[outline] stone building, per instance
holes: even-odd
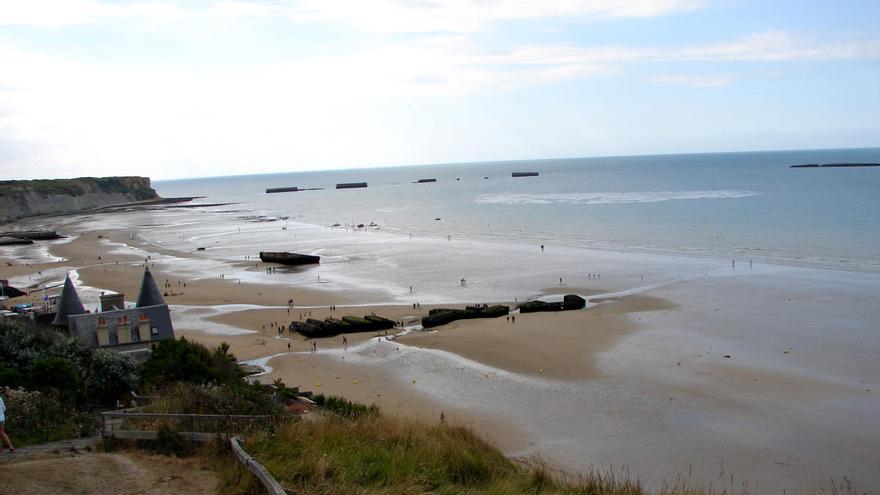
[[[88,347],[98,347],[121,351],[126,351],[147,348],[154,342],[175,337],[168,305],[165,302],[148,268],[146,267],[135,308],[120,308],[121,296],[102,296],[102,312],[90,313],[85,310],[69,276],[66,280],[53,324],[57,326],[66,326],[70,335],[78,338]]]

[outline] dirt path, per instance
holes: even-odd
[[[131,495],[216,493],[218,478],[208,465],[198,458],[181,459],[129,451],[109,453],[96,453],[80,450],[55,450],[18,457],[14,455],[0,465],[0,495],[85,494]]]

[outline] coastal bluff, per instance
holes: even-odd
[[[88,177],[69,179],[51,179],[0,181],[0,224],[23,218],[41,215],[74,213],[102,207],[162,199],[151,186],[149,177]]]

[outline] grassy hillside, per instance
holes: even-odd
[[[303,420],[284,426],[274,435],[265,434],[251,438],[244,447],[267,468],[285,488],[295,493],[326,494],[402,494],[427,493],[450,494],[559,494],[632,495],[647,493],[636,483],[616,476],[595,474],[566,479],[538,464],[529,466],[512,461],[468,428],[441,424],[430,425],[372,414],[365,414],[353,420],[332,416],[317,420]],[[262,488],[252,476],[230,461],[224,473],[224,493],[261,493]],[[705,493],[684,488],[675,488],[663,492],[671,494],[690,494]]]

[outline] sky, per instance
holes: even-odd
[[[295,0],[216,1],[0,0],[0,180],[139,174],[159,179],[421,164],[593,156],[880,146],[880,1],[744,0]]]

